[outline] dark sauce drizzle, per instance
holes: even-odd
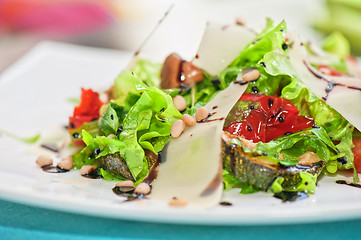
[[[70,170],[63,169],[53,165],[46,165],[48,166],[44,166],[43,165],[42,170],[48,173],[64,173],[69,171]]]
[[[199,123],[203,123],[217,121],[219,120],[220,121],[224,120],[224,117],[212,119],[208,119],[215,114],[217,113],[215,112],[212,113],[208,113],[210,114],[205,118],[200,121],[199,122]]]
[[[95,170],[87,174],[83,175],[82,176],[86,178],[93,179],[102,179],[103,177],[98,169]]]
[[[235,84],[244,85],[245,85],[249,82],[241,80],[237,80],[232,82]]]
[[[297,192],[284,191],[274,194],[274,197],[282,200],[282,202],[292,202],[308,198],[308,194],[304,192]]]
[[[143,194],[138,194],[134,192],[135,188],[133,187],[117,187],[117,186],[112,189],[115,194],[119,196],[124,197],[126,198],[125,202],[132,201],[138,199],[146,199],[146,196]],[[158,153],[158,155],[157,162],[153,164],[148,175],[143,181],[144,182],[148,184],[152,189],[152,182],[157,178],[158,174],[158,167],[162,162],[162,153],[166,152],[167,146],[166,144],[162,152]]]
[[[52,144],[48,143],[50,144],[45,144],[47,143],[43,144],[40,146],[46,149],[54,152],[58,152],[59,151],[59,147],[55,146],[57,145]]]
[[[218,203],[223,206],[232,206],[233,204],[229,202],[225,201]]]
[[[145,196],[141,194],[139,195],[134,192],[134,187],[133,189],[127,188],[117,187],[117,186],[112,189],[113,193],[114,193],[118,196],[124,197],[126,198],[125,202],[131,201],[142,198],[145,198]]]
[[[361,185],[360,184],[352,183],[348,183],[347,181],[343,180],[337,180],[336,182],[337,184],[341,184],[353,187],[360,188],[361,188]]]
[[[344,165],[347,164],[348,161],[346,157],[339,157],[341,158],[337,158],[337,160],[340,164]]]
[[[349,88],[349,89],[361,91],[361,89],[360,87],[350,86],[340,83],[336,83],[325,78],[321,75],[311,69],[308,63],[304,60],[303,62],[309,71],[316,77],[328,83],[327,89],[326,87],[325,90],[326,95],[321,98],[325,101],[327,101],[328,97],[330,93],[334,88],[334,87],[339,86]]]

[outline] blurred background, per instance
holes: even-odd
[[[297,0],[293,1],[283,0],[266,1],[262,0],[118,0],[0,0],[0,73],[12,64],[38,43],[44,40],[50,40],[95,47],[134,51],[138,48],[167,10],[171,8],[170,14],[167,18],[167,26],[161,32],[166,42],[148,43],[154,48],[161,47],[170,42],[182,44],[191,41],[199,42],[202,30],[208,20],[229,23],[240,21],[253,28],[260,29],[264,26],[266,17],[272,18],[276,23],[285,19],[290,29],[302,33],[303,37],[312,41],[319,41],[332,32],[339,31],[350,41],[352,53],[359,56],[361,49],[361,0]]]

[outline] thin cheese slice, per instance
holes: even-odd
[[[209,22],[205,30],[203,38],[197,53],[196,57],[193,61],[193,64],[199,68],[204,70],[210,74],[215,75],[222,71],[224,69],[239,55],[246,45],[254,39],[256,35],[253,31],[243,26],[237,25],[226,25],[218,23]]]
[[[248,85],[241,85],[233,82],[229,87],[218,94],[205,106],[212,115],[205,122],[197,123],[192,127],[187,127],[180,137],[172,139],[169,143],[161,156],[162,163],[159,165],[157,177],[152,184],[152,192],[149,198],[164,201],[170,201],[174,198],[186,199],[190,206],[202,207],[206,208],[214,206],[219,203],[221,198],[223,189],[222,178],[222,171],[223,167],[222,160],[222,150],[221,137],[224,121],[229,112],[234,105],[245,90]]]
[[[302,43],[295,37],[293,37],[293,45],[288,52],[289,57],[298,77],[309,87],[310,90],[320,98],[325,100],[327,104],[333,108],[352,124],[361,132],[361,79],[346,77],[338,77],[325,75],[313,68],[307,61],[307,55]]]

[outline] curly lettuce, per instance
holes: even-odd
[[[134,179],[137,180],[144,178],[149,172],[147,160],[145,156],[145,149],[149,150],[156,154],[163,149],[164,145],[169,141],[171,125],[175,120],[180,119],[182,115],[174,106],[172,102],[172,97],[156,87],[147,87],[135,74],[124,72],[116,80],[115,89],[117,97],[114,102],[108,104],[105,113],[99,122],[98,127],[102,134],[94,136],[84,130],[82,132],[82,139],[86,145],[84,149],[73,157],[74,161],[75,167],[79,168],[84,165],[93,164],[97,165],[95,160],[103,156],[110,154],[118,153],[125,161]],[[136,102],[129,108],[127,100],[131,95],[136,96]],[[125,82],[117,83],[118,80],[126,78]],[[111,134],[115,136],[112,138],[107,138]],[[124,114],[124,109],[130,109]]]
[[[289,100],[300,110],[300,115],[309,116],[315,120],[316,128],[275,139],[267,143],[258,143],[254,150],[245,149],[246,151],[261,154],[266,154],[283,165],[294,165],[298,163],[298,157],[306,152],[311,151],[316,153],[320,158],[326,162],[326,170],[330,173],[335,173],[340,169],[350,169],[354,168],[352,149],[352,135],[354,131],[354,127],[340,114],[315,95],[305,85],[295,72],[287,54],[290,43],[283,36],[287,29],[285,22],[279,24],[274,26],[272,21],[268,19],[266,27],[262,32],[255,37],[254,41],[248,44],[236,59],[224,70],[220,74],[221,86],[225,88],[228,84],[236,79],[238,75],[251,68],[260,70],[261,76],[257,81],[250,82],[246,92],[257,93],[276,96]],[[345,56],[349,50],[339,35],[335,35],[327,40],[324,47],[332,52],[336,51],[335,48],[335,41],[343,46],[343,49],[338,49],[336,53],[341,57]],[[281,178],[276,181],[270,191],[275,193],[281,190],[288,191],[282,188],[282,180]],[[307,191],[311,193],[314,191],[315,184],[304,186],[299,186],[297,190]],[[229,188],[234,181],[228,174],[224,178],[225,185]],[[304,176],[308,183],[316,181],[310,181],[311,176]],[[340,158],[347,159],[347,161],[338,161]],[[285,158],[279,159],[280,153]],[[342,63],[342,58],[340,58],[340,63]]]

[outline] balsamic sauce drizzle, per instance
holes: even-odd
[[[83,175],[82,176],[86,178],[93,179],[102,179],[103,177],[98,169],[95,170],[90,172],[90,173]]]
[[[138,194],[134,192],[135,188],[133,187],[121,187],[115,186],[112,190],[116,195],[121,196],[126,198],[125,202],[131,201],[139,199],[146,199],[146,196],[143,194]],[[143,182],[148,184],[152,189],[152,182],[157,178],[158,174],[158,167],[162,162],[162,160],[161,151],[158,155],[157,161],[152,166],[148,175],[143,181]],[[166,145],[163,150],[166,151],[167,145]]]
[[[327,79],[318,73],[313,70],[308,63],[304,60],[303,61],[303,62],[307,68],[313,75],[321,80],[322,80],[328,83],[328,85],[325,89],[325,91],[326,95],[321,98],[325,101],[327,101],[328,97],[330,93],[334,88],[334,87],[339,86],[349,88],[349,89],[361,91],[361,87],[351,86],[345,84],[333,82],[333,81]]]
[[[64,173],[69,171],[70,170],[63,169],[53,165],[49,165],[41,167],[43,171],[47,172],[48,173]]]
[[[358,188],[361,188],[361,185],[359,184],[353,183],[349,183],[344,180],[337,180],[336,183],[339,184],[345,185]]]
[[[52,144],[48,144],[44,143],[45,144],[41,144],[41,147],[54,152],[58,152],[59,151],[59,147],[55,146],[57,145]]]
[[[232,206],[233,204],[229,202],[225,201],[218,203],[223,206]]]
[[[304,192],[298,192],[282,191],[282,192],[274,194],[274,197],[282,200],[282,202],[292,202],[308,198],[308,194]]]

